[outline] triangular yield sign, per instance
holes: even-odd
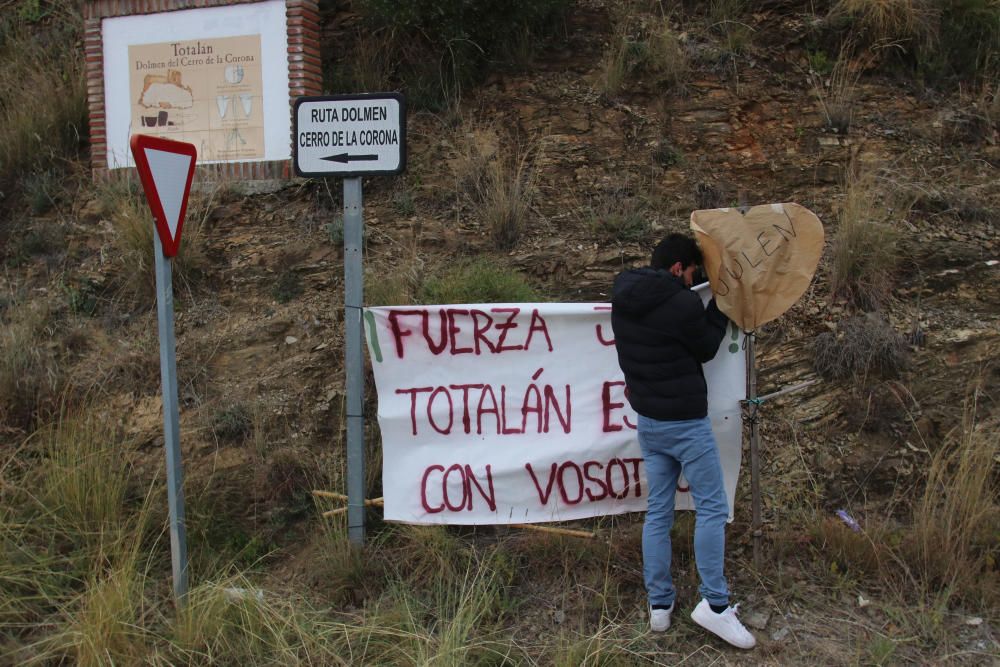
[[[197,156],[196,147],[192,144],[139,134],[131,136],[130,145],[141,181],[162,243],[164,256],[173,257],[177,253]]]

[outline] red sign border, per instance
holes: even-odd
[[[197,150],[193,144],[142,134],[133,134],[130,139],[130,146],[144,191],[160,237],[165,257],[174,257],[179,249],[181,234],[197,160]],[[147,149],[160,150],[166,152],[190,156],[191,159],[177,223],[176,237],[171,238],[171,234],[145,151]]]

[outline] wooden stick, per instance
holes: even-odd
[[[327,491],[321,490],[313,490],[312,494],[319,497],[329,498],[338,500],[342,500],[346,502],[349,499],[346,495],[334,492]]]
[[[348,501],[348,496],[339,493],[319,490],[313,490],[312,493],[316,496],[339,500],[346,502]],[[383,506],[383,501],[382,497],[374,499],[366,499],[364,502],[365,506]]]
[[[311,491],[315,496],[339,500],[347,502],[348,498],[346,495],[334,492],[316,490]],[[381,507],[385,504],[382,497],[374,499],[367,499],[363,502],[366,507]],[[330,517],[338,515],[347,511],[348,507],[343,507],[321,513],[323,517]]]
[[[802,390],[819,382],[819,379],[814,379],[789,387],[788,387],[772,393],[757,397],[756,401],[759,404],[786,394]]]
[[[753,543],[753,560],[755,568],[760,569],[762,562],[762,526],[760,480],[759,434],[758,421],[759,400],[757,394],[757,372],[755,354],[755,333],[751,332],[746,335],[746,362],[748,367],[747,388],[747,403],[751,404],[750,441],[751,474],[750,478],[751,490],[752,531]]]
[[[595,539],[598,535],[593,532],[582,531],[562,528],[545,526],[532,524],[507,524],[511,527],[548,533],[588,539]]]

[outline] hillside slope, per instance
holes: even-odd
[[[374,538],[360,561],[344,548],[342,519],[324,519],[310,489],[344,490],[343,266],[340,181],[295,181],[275,184],[201,183],[186,228],[175,298],[182,441],[195,580],[222,581],[230,566],[289,604],[299,599],[326,621],[370,631],[382,653],[344,630],[346,648],[321,634],[283,655],[262,647],[246,655],[327,656],[327,661],[415,664],[436,656],[452,662],[567,664],[837,664],[942,663],[987,664],[1000,658],[997,483],[1000,379],[999,147],[995,88],[931,87],[866,51],[843,57],[816,38],[817,16],[795,3],[765,2],[738,17],[746,35],[721,32],[695,11],[663,17],[659,9],[579,1],[526,66],[494,68],[439,111],[414,110],[408,120],[410,166],[402,177],[365,179],[366,302],[372,306],[419,301],[430,279],[453,274],[457,259],[483,260],[521,273],[542,300],[605,300],[616,272],[645,261],[653,244],[668,231],[684,231],[695,208],[792,201],[814,210],[824,222],[828,247],[811,289],[786,315],[757,332],[761,394],[816,381],[761,407],[766,564],[752,568],[747,473],[741,483],[735,522],[730,529],[729,574],[761,645],[749,656],[707,641],[686,622],[665,639],[645,635],[640,559],[641,516],[590,522],[603,537],[594,544],[507,529],[429,530],[387,526],[371,511]],[[16,508],[25,489],[48,477],[52,426],[82,411],[107,424],[129,464],[128,502],[161,505],[163,460],[155,312],[142,199],[128,184],[92,184],[81,161],[58,172],[67,181],[46,206],[34,206],[26,188],[4,201],[0,315],[2,334],[0,448],[4,505]],[[41,622],[70,627],[103,566],[95,565],[47,605],[33,603],[3,631],[5,649],[23,656],[83,655],[69,639],[55,647]],[[324,10],[324,51],[330,72],[346,67],[366,36],[356,9],[338,5]],[[171,655],[176,661],[211,662],[214,649],[239,661],[237,648],[179,648],[159,610],[140,624],[153,628],[125,656]],[[867,285],[864,263],[837,275],[845,247],[861,255],[872,237],[849,237],[859,223],[883,226],[896,268]],[[611,81],[619,40],[648,43],[663,24],[678,50],[657,65],[625,64],[621,82]],[[506,198],[528,202],[524,230],[498,232],[496,207],[481,194],[492,178],[518,185]],[[449,586],[465,595],[494,594],[451,649],[440,633],[457,625],[459,613],[438,599]],[[690,521],[681,520],[677,564],[683,606],[694,607],[697,581],[689,545]],[[381,496],[374,388],[368,379],[369,493]],[[983,515],[931,514],[966,488],[986,495],[972,499]],[[976,452],[987,479],[969,487],[961,452]],[[152,540],[145,575],[165,574],[163,541]],[[962,534],[925,525],[915,511],[970,527]],[[835,516],[841,508],[859,520],[865,532],[855,534]],[[956,555],[955,562],[931,563],[929,543]],[[161,606],[167,591],[150,582],[147,595]],[[393,654],[394,631],[415,645]],[[165,508],[150,509],[150,524],[157,529]],[[816,359],[831,344],[845,356]],[[470,580],[476,564],[495,578]],[[973,583],[949,571],[964,566]]]

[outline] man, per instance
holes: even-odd
[[[702,599],[690,616],[696,623],[738,648],[751,649],[756,641],[736,617],[736,607],[729,607],[729,593],[724,575],[725,527],[729,511],[718,450],[707,414],[707,388],[701,364],[713,359],[727,330],[728,319],[718,309],[713,298],[705,309],[699,296],[690,290],[695,272],[702,263],[702,254],[693,238],[673,233],[655,247],[650,267],[628,270],[615,278],[612,302],[612,322],[619,361],[626,380],[628,401],[638,414],[637,430],[649,485],[648,509],[643,530],[643,573],[648,596],[651,630],[667,631],[676,602],[670,571],[671,555],[670,532],[673,524],[675,493],[679,476],[683,471],[696,507],[694,546]]]

